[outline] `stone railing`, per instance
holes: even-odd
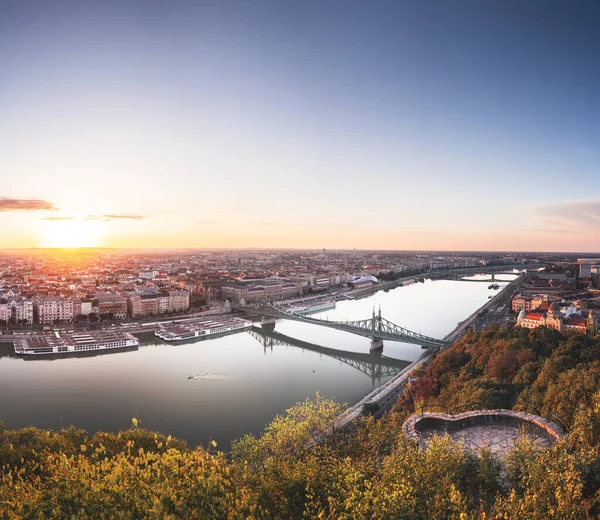
[[[422,433],[427,430],[435,429],[451,432],[474,426],[497,425],[503,425],[526,428],[533,433],[542,437],[554,444],[560,442],[564,437],[564,432],[559,426],[538,416],[506,409],[498,409],[496,410],[478,410],[452,415],[440,413],[424,413],[411,416],[402,426],[403,431],[408,438],[420,442]]]

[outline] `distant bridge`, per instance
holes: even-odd
[[[498,275],[507,274],[516,275],[523,271],[535,271],[545,266],[542,264],[516,264],[514,265],[492,266],[482,266],[470,268],[462,268],[438,270],[431,270],[421,276],[425,278],[430,278],[431,280],[453,278],[455,276],[461,277],[482,274],[493,274]]]
[[[264,316],[298,321],[327,327],[371,338],[372,342],[371,349],[382,348],[384,340],[394,341],[415,344],[428,348],[440,348],[448,345],[445,340],[432,338],[409,330],[393,323],[381,316],[381,310],[377,313],[373,310],[372,318],[354,321],[334,321],[319,319],[295,313],[269,302],[262,302],[256,305],[234,306],[238,309],[246,311],[253,311]]]
[[[410,362],[387,357],[381,355],[380,351],[367,354],[335,349],[321,346],[300,340],[277,332],[262,328],[257,327],[253,327],[249,334],[257,340],[266,349],[272,349],[276,346],[293,346],[328,356],[336,359],[352,367],[370,377],[374,383],[384,377],[390,377],[396,375],[409,365]]]

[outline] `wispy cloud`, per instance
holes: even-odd
[[[196,222],[198,224],[208,225],[215,224],[216,224],[216,221],[210,220],[201,220]]]
[[[273,226],[278,224],[271,222],[270,222],[258,222],[255,224],[262,226]]]
[[[554,228],[556,233],[560,229],[564,232],[572,232],[592,229],[597,230],[600,225],[600,201],[570,201],[567,202],[543,206],[538,208],[535,212],[537,216],[541,217],[545,223]]]
[[[58,216],[52,216],[50,217],[40,217],[40,220],[51,221],[65,221],[74,220],[74,217],[68,216],[62,216],[64,217]]]
[[[38,211],[42,210],[49,211],[55,211],[59,209],[53,204],[47,201],[39,199],[23,199],[0,197],[0,212],[23,211]]]
[[[84,221],[99,220],[105,222],[121,219],[136,220],[141,220],[146,218],[145,216],[132,214],[105,214],[103,215],[89,215],[82,220],[86,220]]]

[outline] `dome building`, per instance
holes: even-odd
[[[517,318],[516,326],[533,329],[542,326],[562,332],[574,331],[580,334],[585,334],[590,323],[594,322],[593,314],[586,320],[580,317],[570,315],[566,317],[562,314],[560,305],[554,301],[548,308],[548,312],[531,312],[527,313],[522,309]]]

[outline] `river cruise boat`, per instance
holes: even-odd
[[[225,319],[210,320],[197,323],[159,324],[154,335],[165,341],[179,341],[205,337],[236,331],[246,330],[252,328],[252,322],[241,318],[233,317]]]
[[[309,303],[298,305],[294,305],[287,307],[286,311],[296,314],[308,314],[320,312],[327,310],[334,309],[336,305],[335,301],[331,301],[327,300],[329,301],[324,301]]]
[[[118,349],[127,349],[140,346],[138,338],[129,333],[112,331],[89,331],[91,332],[56,333],[43,335],[33,335],[18,339],[14,343],[15,354],[25,356],[65,354],[96,352]]]

